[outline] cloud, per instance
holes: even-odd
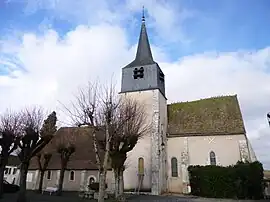
[[[134,27],[140,23],[140,19],[137,15],[141,16],[143,5],[145,8],[147,20],[150,22],[148,27],[154,30],[157,40],[162,40],[166,39],[166,41],[172,43],[179,42],[187,44],[191,41],[184,32],[183,25],[187,19],[194,17],[194,12],[183,8],[180,3],[161,0],[150,0],[146,1],[142,0],[125,0],[127,1],[119,0],[101,0],[97,1],[81,0],[24,0],[20,2],[24,4],[24,13],[27,15],[31,15],[36,13],[41,10],[43,11],[47,11],[50,18],[45,19],[48,21],[52,21],[55,19],[60,19],[72,23],[76,25],[81,24],[94,25],[103,22],[114,24],[120,24],[124,26]],[[9,3],[14,3],[19,2],[16,0],[9,0]],[[175,30],[172,33],[171,30]]]

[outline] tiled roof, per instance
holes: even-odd
[[[48,169],[60,169],[60,155],[56,152],[57,150],[56,146],[58,141],[63,141],[63,138],[66,143],[71,143],[75,145],[75,152],[71,155],[70,160],[67,165],[67,169],[98,169],[96,162],[95,153],[93,147],[92,129],[88,127],[64,127],[59,129],[56,133],[54,137],[48,145],[44,148],[42,152],[48,153],[48,152],[52,153],[52,157],[49,163]],[[29,169],[38,169],[37,159],[35,156],[31,161]],[[103,134],[99,133],[97,136],[101,136]],[[102,152],[101,155],[102,157]]]
[[[188,102],[184,102],[169,104],[167,109],[168,111],[168,132],[171,136],[176,135],[182,135],[195,134],[199,135],[212,134],[241,134],[245,133],[245,129],[237,97],[236,94],[232,96],[226,96],[216,97],[204,99]]]

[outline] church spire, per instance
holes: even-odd
[[[145,21],[144,8],[143,6],[142,21],[141,28],[137,50],[135,61],[136,61],[142,64],[139,65],[151,64],[155,63],[154,62],[152,55],[149,41],[146,29]]]
[[[127,67],[143,66],[144,65],[154,64],[156,62],[154,62],[152,54],[148,37],[146,29],[145,20],[145,15],[144,8],[143,6],[142,17],[142,21],[140,34],[139,39],[136,56],[134,61],[130,63]]]

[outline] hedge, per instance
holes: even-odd
[[[257,161],[252,163],[247,163],[239,162],[235,165],[226,167],[209,165],[207,166],[189,166],[188,171],[189,171],[189,175],[191,190],[191,194],[198,196],[216,198],[223,198],[246,199],[262,199],[263,197],[264,186],[263,181],[263,165]]]

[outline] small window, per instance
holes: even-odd
[[[17,171],[17,168],[13,168],[13,175],[15,175]]]
[[[159,73],[159,77],[162,82],[164,82],[164,77],[165,77],[163,72],[161,70]]]
[[[10,176],[12,169],[12,168],[8,168],[8,173]]]
[[[142,66],[140,69],[136,68],[133,70],[133,77],[134,79],[143,78],[144,76],[144,69]]]
[[[138,160],[138,174],[140,175],[144,175],[144,160],[141,156]]]
[[[171,172],[172,177],[178,177],[178,171],[177,158],[173,157],[171,160],[171,171],[172,173]]]
[[[48,170],[47,173],[47,180],[51,180],[51,171]]]
[[[216,165],[216,156],[214,152],[212,150],[210,153],[210,165]]]
[[[89,180],[89,184],[93,184],[95,181],[94,177],[90,177]]]
[[[72,181],[74,181],[75,177],[75,172],[73,171],[71,171],[69,176],[69,180]]]
[[[5,174],[8,174],[8,168],[5,168]]]

